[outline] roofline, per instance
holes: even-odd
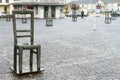
[[[16,3],[11,3],[11,5],[43,5],[41,6],[46,5],[59,5],[57,6],[61,5],[59,6],[65,5],[67,4],[61,3],[46,3],[34,2],[18,2]]]
[[[8,3],[0,3],[0,6],[7,6],[11,4]]]

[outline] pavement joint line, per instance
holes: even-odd
[[[92,60],[81,62],[74,62],[73,64],[73,62],[69,64],[64,64],[63,66],[63,64],[59,66],[55,66],[55,67],[59,67],[72,66],[78,64],[82,64],[94,62],[101,60],[109,60],[117,58],[115,57],[110,57],[108,58],[100,59]],[[119,58],[120,58],[120,57],[119,56]]]

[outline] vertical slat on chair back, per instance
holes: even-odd
[[[30,44],[33,45],[34,41],[34,12],[32,11],[12,11],[13,17],[13,25],[14,39],[14,45],[18,44],[18,38],[21,38],[30,37]],[[30,22],[31,20],[30,24],[31,22],[30,26],[30,30],[17,30],[16,25],[16,16],[15,15],[18,14],[30,14],[31,15]],[[31,34],[29,35],[19,35],[17,34],[18,32],[21,33],[29,32]]]

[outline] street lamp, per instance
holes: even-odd
[[[94,19],[93,30],[94,31],[96,31],[96,13],[94,11],[94,17],[93,15]]]

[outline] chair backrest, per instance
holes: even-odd
[[[31,38],[29,40],[31,41],[29,42],[32,46],[34,43],[34,12],[32,11],[12,11],[13,19],[13,25],[14,39],[14,45],[18,44],[18,39],[20,38],[24,39],[22,38]],[[17,29],[16,22],[16,14],[30,14],[31,18],[30,16],[30,29],[25,30],[21,29],[23,30],[20,29]],[[29,34],[25,34],[26,33],[30,33]],[[22,27],[24,27],[23,25]],[[21,34],[19,34],[20,32]],[[25,33],[23,34],[21,33]],[[20,26],[20,25],[19,24],[19,26]]]

